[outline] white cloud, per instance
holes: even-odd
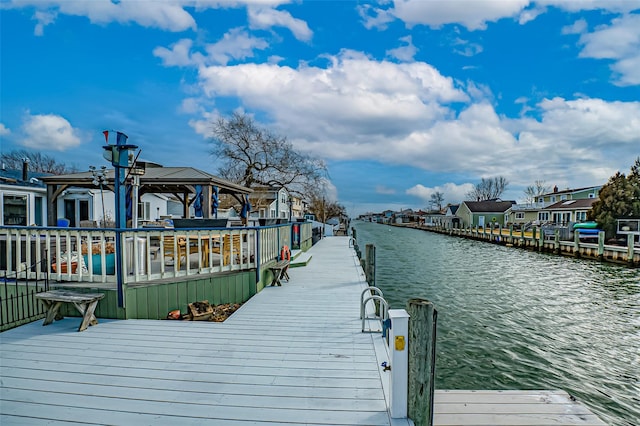
[[[640,8],[639,4],[637,0],[606,0],[608,1],[594,0],[536,0],[535,3],[540,6],[552,6],[570,12],[577,12],[583,10],[600,10],[615,13],[625,13]]]
[[[5,136],[11,134],[11,133],[10,129],[6,127],[3,123],[0,123],[0,136]]]
[[[387,187],[383,185],[377,185],[375,189],[375,191],[377,194],[388,195],[392,195],[396,193],[396,190],[392,188]]]
[[[405,62],[409,62],[413,61],[416,54],[418,50],[412,42],[412,37],[410,36],[400,38],[400,41],[405,43],[406,45],[391,49],[386,52],[387,56],[389,56]]]
[[[22,128],[25,137],[22,141],[22,145],[26,147],[41,150],[53,150],[62,151],[79,146],[81,142],[78,130],[74,129],[66,119],[61,116],[50,114],[44,115],[26,115]]]
[[[640,61],[640,14],[630,14],[612,20],[611,25],[601,27],[590,33],[583,34],[580,38],[579,44],[584,46],[579,57],[602,59],[611,59],[615,61],[611,68],[616,74],[615,84],[623,86],[640,84],[640,68],[636,66]]]
[[[207,45],[206,50],[208,54],[207,63],[221,64],[225,65],[232,60],[242,60],[253,56],[255,50],[265,50],[268,46],[267,42],[263,39],[254,37],[241,28],[235,28],[228,31],[219,42]]]
[[[625,13],[639,8],[637,0],[535,0],[514,0],[508,1],[484,0],[462,1],[422,0],[394,0],[390,2],[381,2],[378,7],[366,6],[361,6],[358,10],[363,19],[366,28],[385,28],[394,18],[402,20],[409,28],[418,25],[425,25],[434,28],[439,28],[448,24],[459,24],[470,30],[483,30],[487,28],[487,24],[507,18],[516,20],[522,25],[535,19],[552,7],[571,12],[576,12],[582,10],[601,10],[616,13]]]
[[[453,48],[454,52],[463,56],[469,57],[474,56],[482,52],[484,48],[480,44],[474,43],[458,38],[453,42],[454,47]]]
[[[576,21],[571,25],[566,26],[562,28],[561,33],[566,35],[569,34],[581,34],[585,32],[587,30],[588,26],[587,21],[584,19],[580,19]]]
[[[189,66],[194,64],[190,51],[193,44],[193,41],[189,39],[182,39],[171,45],[170,49],[163,47],[156,47],[153,51],[153,55],[161,59],[162,59],[163,65],[168,66]]]
[[[492,0],[460,1],[418,0],[395,0],[393,9],[389,12],[403,21],[410,27],[419,24],[427,25],[433,28],[438,28],[446,24],[460,24],[471,30],[482,30],[486,28],[488,22],[494,22],[505,17],[516,17],[529,5],[529,0],[496,1]]]
[[[395,20],[395,18],[390,11],[376,8],[371,5],[365,4],[363,5],[358,5],[357,10],[362,20],[364,27],[368,29],[376,28],[381,29],[386,29],[387,24]]]
[[[247,107],[268,111],[281,128],[294,131],[292,139],[300,138],[312,142],[305,147],[312,149],[316,146],[321,150],[325,139],[339,139],[347,135],[357,143],[357,139],[367,140],[373,135],[407,134],[413,126],[422,126],[449,113],[440,103],[467,101],[467,96],[455,86],[452,79],[444,77],[430,65],[423,63],[397,64],[385,61],[381,62],[374,61],[357,52],[343,51],[340,55],[328,58],[331,62],[327,68],[301,66],[297,69],[271,64],[245,64],[224,67],[213,66],[200,69],[201,86],[207,96],[239,96]]]
[[[269,25],[288,27],[300,40],[309,40],[311,32],[306,23],[290,16],[288,12],[277,11],[272,9],[291,0],[169,0],[152,2],[136,0],[121,0],[117,1],[107,0],[73,1],[63,0],[7,0],[1,5],[6,8],[36,8],[34,18],[37,22],[34,33],[41,36],[45,26],[53,23],[59,14],[86,17],[93,23],[102,25],[117,22],[123,24],[134,23],[144,27],[150,27],[168,31],[177,32],[197,29],[197,24],[193,15],[186,9],[194,9],[198,12],[208,9],[248,7],[257,11],[252,13],[251,18],[259,28],[265,28]]]
[[[466,194],[472,190],[474,186],[472,183],[457,184],[452,182],[433,187],[426,187],[420,184],[414,186],[406,190],[406,194],[415,196],[422,200],[423,203],[428,204],[431,200],[431,196],[438,191],[444,194],[444,202],[445,206],[447,203],[456,204],[466,199]]]
[[[283,27],[289,29],[298,40],[304,41],[308,41],[312,38],[313,34],[306,22],[293,17],[289,12],[277,10],[272,8],[250,6],[248,9],[249,22],[252,29],[268,29],[274,27]]]
[[[546,12],[546,8],[544,7],[535,6],[529,9],[526,9],[521,12],[519,16],[518,23],[522,25],[534,20],[540,15]]]
[[[251,36],[248,32],[241,28],[233,28],[223,35],[222,39],[215,43],[208,44],[204,46],[205,54],[194,50],[193,41],[189,39],[182,39],[167,48],[160,46],[155,48],[153,51],[154,56],[159,57],[162,61],[164,66],[198,66],[212,64],[220,64],[225,65],[234,60],[243,60],[254,56],[254,51],[266,49],[269,46],[265,40]]]
[[[44,27],[54,22],[57,17],[57,13],[50,11],[43,11],[37,10],[34,14],[33,19],[37,21],[37,23],[34,29],[34,35],[38,36],[42,36],[44,32]]]
[[[176,32],[192,29],[196,29],[196,23],[193,17],[186,11],[181,3],[176,1],[170,1],[155,2],[151,8],[147,2],[134,0],[122,0],[116,3],[109,0],[77,1],[54,1],[44,2],[37,0],[20,2],[21,5],[30,4],[40,10],[44,7],[53,6],[61,14],[87,17],[92,23],[101,24],[107,24],[112,22],[127,23],[136,23],[144,27],[151,27]]]

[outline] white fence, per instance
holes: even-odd
[[[21,227],[0,227],[0,274],[20,278],[41,279],[48,274],[49,278],[57,281],[107,283],[116,283],[117,252],[121,253],[123,283],[131,283],[197,275],[254,269],[278,257],[282,245],[291,245],[290,224],[259,228],[161,229],[154,228],[118,231],[114,229]],[[120,251],[117,250],[116,238],[120,239]]]

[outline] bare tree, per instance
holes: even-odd
[[[22,150],[16,150],[6,153],[0,154],[0,162],[10,169],[19,170],[22,168],[24,160],[27,159],[29,163],[29,170],[34,172],[49,173],[57,175],[71,173],[77,171],[75,167],[70,167],[62,163],[57,162],[54,158],[37,152],[32,152],[24,149]]]
[[[507,179],[501,176],[490,178],[482,178],[480,183],[476,184],[472,190],[466,194],[469,201],[483,201],[496,199],[500,197],[508,185]]]
[[[431,195],[430,199],[430,203],[434,208],[437,207],[438,211],[442,211],[442,205],[444,201],[444,193],[439,191],[437,191],[432,194]]]
[[[536,180],[533,185],[528,185],[524,192],[525,196],[525,200],[528,204],[532,204],[536,201],[538,197],[550,191],[550,186],[548,186],[544,180]]]
[[[219,171],[221,177],[248,187],[265,186],[284,187],[292,194],[304,194],[308,188],[316,186],[319,181],[326,176],[326,166],[322,160],[295,151],[292,145],[286,138],[275,135],[266,129],[257,125],[252,118],[244,114],[235,113],[229,118],[220,117],[214,124],[212,137],[214,145],[211,153],[222,161]]]
[[[318,194],[314,194],[310,199],[308,211],[312,213],[321,221],[332,218],[339,218],[341,221],[348,217],[345,207],[337,202],[327,200],[323,197],[319,197]]]

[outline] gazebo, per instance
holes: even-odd
[[[141,163],[145,165],[143,174],[131,173],[128,180],[135,175],[139,181],[139,196],[147,193],[164,194],[172,194],[183,204],[183,217],[189,217],[189,207],[195,202],[201,202],[202,218],[213,218],[218,194],[229,194],[245,205],[248,201],[247,195],[251,193],[251,189],[228,181],[201,170],[190,167],[164,167],[151,163]],[[96,188],[94,171],[76,173],[43,177],[40,179],[46,184],[47,192],[47,222],[49,226],[55,226],[57,222],[56,206],[58,198],[68,188]],[[114,169],[107,169],[104,174],[103,189],[115,192]],[[211,200],[211,202],[204,202],[204,200]]]

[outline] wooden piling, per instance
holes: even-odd
[[[367,279],[367,283],[371,286],[375,286],[375,268],[376,270],[375,261],[375,244],[366,244],[365,249],[365,255],[366,265],[365,274]]]
[[[410,317],[409,322],[409,356],[408,367],[409,371],[408,384],[408,415],[413,421],[416,426],[433,426],[433,420],[434,387],[435,375],[437,310],[430,301],[423,299],[410,299],[407,304],[407,311]]]

